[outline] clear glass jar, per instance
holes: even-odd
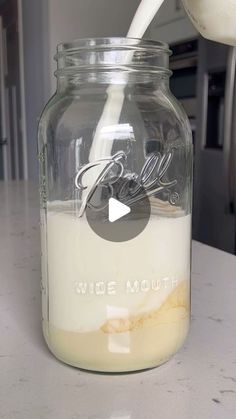
[[[119,372],[140,370],[160,365],[169,359],[182,345],[189,329],[190,309],[190,268],[192,177],[192,143],[190,127],[185,113],[169,89],[169,49],[165,43],[123,38],[77,40],[69,44],[59,45],[57,55],[57,91],[44,110],[39,126],[39,151],[41,206],[43,327],[45,339],[50,349],[57,358],[73,366],[96,371]]]

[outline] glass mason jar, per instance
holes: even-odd
[[[43,329],[46,342],[55,356],[66,363],[89,370],[113,372],[134,371],[157,366],[168,360],[182,345],[189,329],[190,309],[190,268],[192,177],[192,143],[190,127],[185,113],[169,89],[169,48],[164,43],[124,38],[79,40],[58,46],[57,59],[57,91],[44,110],[39,126],[39,152],[41,205]]]

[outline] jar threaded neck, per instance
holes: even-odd
[[[58,45],[55,59],[57,63],[56,77],[69,76],[77,73],[86,72],[119,72],[131,73],[146,72],[154,74],[156,73],[168,76],[172,73],[169,69],[169,57],[171,53],[167,44],[160,42],[131,38],[96,38],[88,39],[76,40],[70,43],[65,43]]]

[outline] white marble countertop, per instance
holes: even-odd
[[[1,333],[0,346],[0,419],[158,419],[236,419],[236,257],[198,243],[193,243],[192,308],[192,322],[191,331],[185,345],[171,361],[161,367],[145,372],[126,375],[108,375],[87,373],[65,365],[56,360],[49,352],[44,343],[41,332],[40,275],[39,213],[37,187],[23,183],[1,184],[0,185],[0,329]]]

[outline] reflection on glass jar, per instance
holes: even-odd
[[[81,40],[58,46],[57,92],[45,108],[39,126],[39,142],[41,197],[43,329],[47,344],[56,357],[69,364],[90,370],[116,372],[140,370],[159,365],[166,361],[181,347],[188,332],[190,313],[190,258],[191,236],[192,156],[191,130],[184,111],[169,90],[169,51],[167,45],[159,42],[120,38]]]

